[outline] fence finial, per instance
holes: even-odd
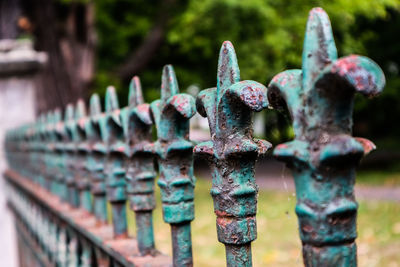
[[[253,139],[252,132],[252,113],[266,108],[268,104],[266,87],[259,83],[252,81],[240,81],[239,69],[233,45],[227,40],[221,47],[218,66],[217,87],[204,90],[198,95],[196,103],[199,113],[203,116],[208,118],[212,140],[198,145],[194,148],[194,152],[206,158],[212,170],[213,178],[211,193],[214,201],[214,210],[217,217],[217,224],[218,240],[226,245],[227,266],[252,266],[251,247],[250,243],[257,237],[256,224],[256,209],[258,188],[255,182],[254,174],[255,162],[258,156],[262,155],[272,146],[267,141]]]
[[[151,110],[157,129],[157,134],[158,140],[153,145],[152,149],[158,156],[158,160],[160,167],[160,176],[158,183],[161,189],[163,213],[164,221],[171,224],[173,248],[173,258],[174,266],[193,266],[192,255],[190,222],[194,219],[194,203],[193,205],[195,179],[193,175],[193,163],[192,150],[193,146],[189,139],[189,120],[195,113],[195,102],[192,96],[185,94],[179,94],[178,86],[172,65],[166,65],[163,70],[162,78],[161,99],[152,102],[151,106]]]
[[[106,178],[107,200],[111,203],[113,224],[114,236],[117,238],[125,238],[128,234],[127,229],[126,208],[125,175],[125,158],[127,155],[127,150],[124,141],[123,130],[120,118],[120,112],[116,90],[112,85],[107,88],[105,100],[106,111],[99,121],[101,131],[101,135],[107,151],[104,171]]]
[[[132,107],[136,107],[136,106],[141,104],[144,102],[143,98],[142,89],[139,77],[138,76],[134,76],[131,80],[129,87],[128,105]]]
[[[155,250],[153,227],[152,216],[152,212],[155,207],[154,186],[154,181],[156,174],[153,163],[154,155],[145,149],[147,145],[151,144],[152,138],[151,130],[152,126],[152,122],[150,114],[150,108],[149,104],[143,104],[143,100],[139,77],[135,76],[132,80],[130,86],[129,105],[121,110],[120,115],[125,137],[125,145],[127,146],[128,154],[126,173],[126,190],[129,200],[131,209],[135,212],[136,222],[136,229],[139,252],[143,255],[153,254]]]
[[[165,101],[170,97],[179,93],[179,89],[177,79],[172,65],[165,65],[163,69],[162,75],[161,94],[161,99]]]
[[[85,129],[89,150],[87,157],[87,168],[89,172],[88,176],[91,182],[91,190],[93,197],[93,212],[97,219],[99,224],[105,224],[107,221],[107,207],[105,179],[104,167],[106,159],[106,154],[107,150],[103,139],[100,125],[100,121],[104,114],[102,112],[101,107],[100,98],[97,94],[93,94],[90,99],[90,116],[85,125]]]
[[[105,99],[106,97],[105,108],[106,112],[110,112],[119,109],[119,104],[117,95],[116,90],[114,86],[108,86],[106,90],[106,94]]]
[[[273,156],[283,161],[291,168],[295,178],[297,202],[296,211],[299,221],[300,236],[303,244],[303,258],[306,266],[356,266],[356,223],[357,205],[354,194],[355,168],[363,155],[370,151],[374,146],[369,140],[351,137],[353,99],[356,91],[368,96],[374,96],[382,91],[385,81],[383,72],[373,61],[365,57],[352,55],[338,59],[328,15],[320,7],[310,11],[304,45],[302,70],[289,70],[275,76],[269,85],[268,94],[271,105],[277,109],[287,106],[292,118],[296,140],[277,146]]]
[[[77,119],[78,120],[87,116],[86,107],[84,102],[83,99],[78,99],[77,103],[76,104],[76,110],[75,119]]]
[[[99,98],[98,94],[93,94],[90,99],[90,115],[92,118],[96,117],[101,114],[101,109],[100,96]]]

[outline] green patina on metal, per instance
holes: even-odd
[[[56,186],[57,194],[63,201],[68,201],[68,191],[66,181],[66,176],[67,170],[66,159],[67,155],[64,149],[64,140],[65,138],[64,123],[62,120],[61,110],[55,109],[53,116],[53,123],[54,123],[52,132],[55,136],[54,152],[55,152],[53,160],[55,161],[55,165],[57,170],[57,174],[54,178]]]
[[[58,175],[57,160],[55,145],[57,141],[57,136],[55,132],[55,119],[56,113],[52,111],[49,111],[46,116],[45,132],[46,140],[46,152],[45,156],[46,174],[47,183],[49,184],[48,188],[52,193],[57,195],[59,192],[57,181],[55,177]]]
[[[106,153],[107,151],[101,135],[99,120],[102,116],[100,99],[97,94],[93,94],[90,99],[90,115],[84,122],[88,148],[89,153],[87,154],[86,165],[90,182],[91,191],[93,198],[93,212],[101,225],[107,223],[107,206],[106,191],[104,167],[106,158]]]
[[[74,177],[76,186],[79,194],[80,205],[85,211],[92,212],[93,208],[90,187],[89,170],[87,167],[87,160],[89,149],[86,132],[85,123],[86,125],[87,116],[85,104],[83,100],[79,99],[76,104],[75,111],[75,120],[72,126],[72,140],[75,146],[75,170]]]
[[[161,98],[151,103],[151,110],[153,119],[157,128],[157,133],[158,139],[155,143],[148,147],[148,151],[153,151],[158,157],[160,177],[157,184],[160,186],[164,221],[171,225],[171,229],[173,245],[173,262],[174,266],[193,266],[190,223],[194,218],[194,194],[195,178],[193,174],[193,145],[189,140],[189,120],[196,112],[194,98],[187,94],[179,94],[179,89],[175,73],[171,65],[165,65],[162,75]]]
[[[68,189],[68,200],[71,205],[75,207],[79,207],[79,196],[78,192],[75,178],[76,172],[76,164],[77,164],[75,155],[76,150],[73,138],[73,134],[76,123],[75,118],[75,109],[72,104],[68,104],[65,109],[64,118],[64,140],[63,147],[65,155],[64,159],[66,168],[64,173],[65,177],[65,181]]]
[[[306,266],[356,266],[356,224],[357,204],[354,194],[355,169],[361,158],[375,148],[374,144],[369,140],[351,137],[353,100],[355,92],[368,96],[375,96],[383,90],[385,79],[382,70],[372,61],[365,57],[353,55],[338,59],[329,19],[322,8],[314,8],[309,15],[304,43],[302,70],[289,70],[275,76],[269,85],[268,98],[273,107],[283,109],[288,108],[293,121],[296,140],[277,146],[273,156],[283,161],[291,168],[295,179],[297,201],[296,210],[299,222],[300,235],[303,245],[303,258]]]
[[[208,117],[212,140],[198,145],[194,148],[195,153],[204,157],[208,162],[212,170],[213,179],[211,192],[214,202],[214,210],[217,217],[217,224],[218,240],[226,245],[227,266],[252,266],[251,243],[257,237],[256,222],[257,196],[258,188],[255,182],[254,171],[256,159],[270,148],[271,144],[264,140],[253,139],[252,118],[252,113],[260,111],[268,106],[266,87],[259,83],[252,81],[240,81],[240,72],[234,48],[230,42],[226,40],[221,47],[218,64],[217,87],[204,90],[198,95],[196,104],[198,112],[204,117]]]
[[[110,86],[106,90],[105,105],[105,112],[99,121],[101,136],[107,150],[104,172],[106,176],[106,190],[107,200],[111,203],[114,234],[115,238],[122,238],[127,237],[126,202],[125,181],[125,161],[128,154],[127,148],[125,145],[122,125],[120,117],[120,110],[117,95],[114,87]]]
[[[126,146],[128,151],[128,159],[126,169],[126,189],[129,199],[131,209],[135,212],[136,222],[136,231],[139,250],[142,255],[153,254],[155,253],[152,212],[155,208],[154,185],[154,181],[156,174],[153,160],[154,156],[145,149],[152,141],[152,136],[151,131],[152,121],[150,115],[150,105],[144,103],[140,81],[138,77],[134,77],[131,81],[129,91],[129,102],[127,107],[121,109],[120,115],[124,136]]]
[[[46,175],[47,171],[46,160],[47,148],[46,141],[47,143],[46,136],[46,118],[45,114],[41,114],[38,119],[35,128],[35,135],[37,140],[35,149],[37,154],[36,161],[38,162],[36,163],[37,173],[39,178],[39,182],[42,186],[48,190],[50,190],[50,184],[48,175]]]

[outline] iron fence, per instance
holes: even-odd
[[[120,109],[115,89],[111,86],[107,90],[103,112],[97,94],[91,97],[88,113],[83,101],[79,100],[76,105],[68,105],[62,118],[60,110],[51,111],[39,117],[38,121],[9,131],[6,137],[6,151],[9,167],[5,174],[9,205],[15,214],[21,266],[193,266],[190,222],[194,219],[194,194],[193,155],[201,156],[209,163],[213,176],[211,194],[214,201],[218,239],[226,248],[226,261],[228,266],[252,266],[251,242],[257,238],[256,218],[258,189],[254,176],[255,163],[258,157],[264,155],[271,146],[269,142],[253,138],[252,113],[271,107],[288,111],[292,117],[295,139],[274,149],[273,155],[287,164],[294,174],[297,202],[296,209],[303,248],[303,257],[305,266],[356,266],[356,226],[357,204],[354,196],[355,168],[362,157],[375,147],[369,140],[351,137],[353,96],[356,92],[373,97],[382,91],[385,81],[383,71],[372,61],[365,57],[354,55],[338,59],[328,15],[320,8],[315,8],[310,12],[304,41],[302,69],[284,71],[273,78],[268,87],[254,81],[241,81],[239,67],[233,46],[225,41],[220,49],[216,87],[201,91],[196,100],[188,94],[179,93],[178,83],[172,65],[165,66],[162,75],[161,98],[149,104],[144,103],[139,77],[134,77],[130,85],[128,106]],[[154,166],[154,159],[158,161],[159,175],[157,183],[161,190],[163,218],[171,227],[173,253],[172,258],[156,250],[153,230],[152,213],[155,207],[154,184],[157,173]],[[208,119],[212,140],[195,145],[189,139],[189,121],[196,112]],[[135,239],[128,235],[126,209],[127,201],[134,213],[137,232]],[[111,207],[112,223],[108,223],[107,202]],[[152,124],[157,129],[157,140],[152,139]]]

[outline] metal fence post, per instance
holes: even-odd
[[[128,106],[122,109],[120,115],[125,138],[125,144],[128,150],[129,156],[126,169],[126,174],[127,192],[129,199],[131,209],[135,212],[136,224],[136,234],[138,243],[139,251],[142,255],[153,254],[155,246],[154,239],[152,213],[155,207],[154,186],[154,179],[156,175],[153,162],[154,156],[144,148],[152,142],[152,136],[151,131],[152,121],[150,115],[150,105],[144,103],[140,81],[138,77],[134,77],[131,81],[129,91],[129,102]]]
[[[127,237],[126,201],[125,184],[125,162],[127,153],[123,137],[123,131],[119,114],[120,112],[118,100],[114,86],[109,86],[106,91],[105,108],[105,115],[99,120],[102,138],[106,145],[107,153],[107,157],[104,170],[106,175],[106,191],[107,200],[110,202],[112,211],[112,219],[115,238],[123,238]]]
[[[75,154],[75,148],[73,140],[73,132],[75,124],[75,110],[73,104],[68,104],[65,110],[64,119],[64,130],[65,132],[64,137],[65,167],[66,165],[65,174],[65,179],[68,190],[68,200],[71,205],[75,207],[79,207],[79,196],[78,191],[76,185],[75,177],[76,171],[76,163],[77,165]]]
[[[74,122],[71,126],[72,130],[72,136],[75,146],[75,158],[76,163],[74,177],[79,196],[79,202],[81,207],[88,212],[92,212],[93,208],[91,197],[89,173],[87,166],[87,157],[89,150],[85,126],[87,117],[85,104],[81,98],[76,104],[75,113],[75,118]]]
[[[101,108],[100,99],[97,94],[93,94],[90,99],[90,115],[85,123],[85,130],[87,138],[89,152],[86,161],[93,199],[93,211],[99,223],[104,225],[107,221],[107,203],[106,196],[105,175],[104,168],[106,157],[106,148],[101,135],[99,120],[101,117]]]
[[[270,104],[276,108],[288,108],[293,121],[295,140],[275,147],[274,156],[283,161],[292,169],[295,181],[297,202],[296,211],[299,222],[300,235],[303,245],[303,258],[306,266],[356,266],[356,225],[357,203],[354,196],[355,168],[362,157],[375,147],[369,140],[351,137],[353,98],[356,92],[373,97],[382,91],[385,81],[383,71],[372,61],[365,57],[354,55],[338,58],[328,15],[320,8],[314,8],[309,15],[304,43],[302,69],[286,71],[275,76],[269,85],[268,94]]]
[[[208,162],[212,170],[213,177],[211,193],[214,201],[214,210],[217,217],[217,223],[218,241],[225,243],[227,266],[252,266],[251,243],[257,237],[256,220],[257,198],[258,187],[255,182],[254,171],[256,159],[267,151],[271,146],[267,141],[253,139],[252,132],[252,112],[259,111],[267,107],[267,88],[261,84],[253,81],[240,81],[240,73],[234,48],[230,42],[226,40],[221,47],[218,64],[217,87],[204,90],[198,95],[196,105],[198,112],[204,117],[208,117],[212,140],[198,145],[194,148],[195,153],[204,157]]]
[[[171,228],[173,251],[173,266],[193,266],[192,253],[191,232],[190,223],[194,218],[194,192],[195,178],[193,174],[193,159],[192,153],[193,145],[189,140],[189,120],[195,113],[195,102],[193,97],[187,94],[179,94],[179,90],[177,80],[172,66],[168,65],[163,68],[161,91],[161,99],[155,101],[151,103],[151,110],[157,129],[158,140],[153,145],[152,149],[157,154],[158,158],[160,176],[158,182],[161,192],[164,222],[171,224]]]

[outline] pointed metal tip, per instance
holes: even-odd
[[[108,86],[106,92],[105,102],[105,106],[106,112],[110,112],[119,108],[118,98],[117,95],[116,90],[114,86]]]
[[[69,103],[66,107],[65,109],[64,120],[66,121],[73,120],[74,118],[74,108],[73,104]]]
[[[240,72],[238,64],[237,58],[233,44],[229,41],[225,41],[222,45],[220,50],[218,63],[217,78],[217,88],[226,88],[235,83],[240,81]]]
[[[56,108],[53,112],[54,123],[56,123],[60,121],[61,121],[61,110],[58,108]]]
[[[165,101],[170,97],[174,95],[179,93],[179,89],[176,76],[174,69],[172,65],[168,64],[163,67],[162,77],[161,94],[161,99],[165,100]]]
[[[222,56],[223,57],[228,57],[232,58],[235,57],[236,59],[236,55],[235,50],[233,44],[229,41],[224,41],[221,47],[220,52],[220,60]]]
[[[304,87],[309,89],[316,76],[325,66],[337,59],[337,51],[332,31],[331,23],[328,14],[321,8],[313,8],[309,13],[303,47],[302,61],[303,79],[303,87]]]
[[[96,116],[100,114],[101,112],[101,107],[100,98],[98,94],[92,94],[91,98],[90,99],[90,116]]]
[[[314,7],[316,8],[312,8],[310,12],[309,11],[310,15],[313,14],[318,14],[316,15],[321,14],[327,16],[327,14],[325,10],[323,8],[319,7]]]
[[[86,107],[84,102],[83,99],[78,99],[77,103],[76,104],[76,119],[78,119],[82,118],[86,116]]]
[[[134,107],[135,107],[138,105],[143,103],[142,89],[140,79],[138,76],[134,76],[131,80],[129,87],[129,93],[128,100],[129,106]]]

